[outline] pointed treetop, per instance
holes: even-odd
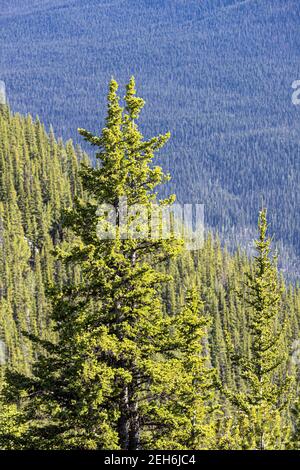
[[[145,102],[143,99],[136,96],[135,81],[135,79],[133,75],[126,87],[125,104],[126,102],[126,111],[131,119],[136,119],[139,115],[144,106]]]
[[[259,237],[261,242],[266,240],[266,236],[268,228],[267,217],[267,211],[264,207],[259,213],[259,217],[258,222],[259,233],[260,237]]]
[[[112,77],[109,84],[109,92],[112,93],[116,93],[118,89],[119,86],[117,82],[114,78],[115,77]]]
[[[119,126],[121,125],[123,109],[120,104],[120,99],[117,93],[119,86],[116,80],[112,78],[109,85],[109,89],[107,97],[108,105],[108,112],[106,120],[107,127],[110,128],[113,126]]]

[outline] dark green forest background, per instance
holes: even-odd
[[[79,178],[80,167],[91,168],[87,155],[70,141],[57,140],[52,130],[48,134],[40,121],[11,112],[8,107],[2,106],[0,117],[0,215],[0,273],[1,364],[3,395],[0,420],[0,441],[3,448],[119,448],[113,424],[108,432],[105,426],[99,441],[90,429],[89,419],[83,426],[93,435],[88,437],[76,429],[79,425],[65,402],[67,394],[60,405],[64,413],[56,415],[55,408],[42,419],[45,408],[39,401],[30,408],[32,365],[38,361],[42,350],[46,348],[50,357],[57,339],[57,333],[66,320],[68,310],[72,323],[72,300],[58,302],[61,319],[53,321],[53,305],[47,292],[49,286],[54,285],[58,290],[67,288],[64,295],[81,295],[78,273],[58,259],[52,249],[71,238],[63,227],[66,209],[72,207],[76,198],[86,199],[82,184],[89,180],[90,169]],[[169,392],[158,389],[162,401],[159,405],[166,415],[158,414],[163,429],[162,434],[146,431],[145,446],[168,448],[212,448],[221,449],[260,448],[257,439],[261,425],[255,414],[255,399],[249,395],[249,369],[236,360],[239,355],[250,361],[255,357],[250,311],[254,311],[247,285],[248,280],[259,271],[242,247],[231,254],[215,235],[207,234],[203,248],[192,252],[184,251],[176,257],[168,256],[161,266],[161,272],[172,276],[156,293],[161,299],[161,306],[157,307],[164,317],[186,322],[187,332],[201,320],[200,328],[202,349],[199,357],[203,357],[208,371],[214,371],[214,378],[210,386],[212,391],[205,405],[183,403],[183,408],[172,410],[165,409],[164,394]],[[271,396],[265,425],[271,437],[265,448],[298,448],[299,431],[298,402],[298,344],[300,321],[300,291],[298,286],[287,284],[276,268],[269,268],[265,257],[260,300],[268,310],[256,309],[264,322],[269,322],[267,313],[273,311],[267,337],[275,338],[277,329],[281,330],[280,340],[272,354],[276,354],[275,376],[271,367],[267,374],[266,389]],[[200,406],[200,416],[204,416],[198,440],[170,433],[170,428],[188,429],[187,423],[193,423],[193,419],[188,417],[189,406]],[[58,432],[51,422],[51,412],[64,423],[72,423],[66,434],[71,433],[71,438],[63,437],[59,440],[63,427]],[[46,418],[46,428],[26,438],[22,434],[36,418],[40,426]],[[294,379],[288,390],[283,388],[278,396],[269,387],[279,387],[279,381],[290,377]],[[163,374],[163,384],[173,383],[174,378],[167,362]],[[169,398],[171,404],[179,404],[186,392],[181,397],[173,391]],[[48,372],[51,362],[42,365],[48,379],[59,372]],[[71,376],[72,391],[64,392],[73,394],[78,380]],[[84,220],[88,238],[93,227]],[[29,407],[24,421],[23,399]],[[179,312],[183,309],[191,316],[181,318]],[[181,338],[186,348],[192,337]],[[184,352],[183,357],[194,358],[193,352]],[[81,132],[94,144],[92,134]],[[46,393],[46,403],[52,403],[51,395]],[[191,285],[196,296],[189,299]],[[75,408],[84,406],[74,398]],[[156,358],[153,367],[155,371],[160,362]],[[42,415],[33,418],[37,408]],[[203,378],[204,370],[202,364],[199,375]],[[107,188],[114,187],[110,177]],[[286,399],[281,413],[279,404]],[[189,389],[194,390],[195,384],[192,380]],[[4,378],[7,366],[11,372]],[[75,259],[80,256],[76,247]]]
[[[299,208],[300,158],[299,108],[292,103],[292,82],[300,78],[299,55],[299,2],[295,0],[85,0],[0,0],[0,79],[6,82],[8,105],[0,104],[0,449],[125,449],[227,449],[300,449],[299,369],[300,365],[300,253]],[[150,206],[158,190],[158,199],[175,193],[179,202],[205,204],[205,240],[202,248],[190,252],[180,241],[172,239],[143,240],[118,237],[105,242],[97,237],[98,205],[109,202],[117,211],[119,198],[125,195],[129,202]],[[134,78],[127,80],[134,73],[140,91],[146,102],[136,96]],[[120,79],[121,92],[112,76]]]
[[[57,0],[45,1],[33,0],[15,1],[2,0],[0,15],[0,79],[5,81],[12,110],[39,116],[47,126],[53,124],[56,134],[79,142],[76,129],[81,126],[97,131],[104,114],[105,85],[113,75],[123,84],[132,73],[136,76],[140,90],[148,105],[142,118],[144,134],[149,135],[171,130],[172,137],[165,150],[164,168],[171,170],[173,178],[166,190],[176,192],[179,201],[205,204],[206,226],[217,229],[223,241],[250,247],[254,235],[258,208],[264,203],[270,210],[269,218],[281,252],[281,264],[287,275],[294,278],[299,272],[300,237],[298,224],[300,203],[298,187],[300,183],[299,162],[299,107],[292,104],[292,82],[300,78],[299,55],[299,26],[300,8],[298,0],[125,0]],[[93,99],[97,89],[100,100]]]

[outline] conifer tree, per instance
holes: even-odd
[[[74,449],[118,448],[132,450],[144,447],[161,445],[166,448],[208,447],[214,439],[208,416],[210,406],[205,399],[213,380],[200,353],[205,321],[199,313],[199,302],[194,294],[188,297],[186,307],[173,317],[164,313],[160,298],[161,284],[169,280],[169,276],[156,268],[160,263],[178,254],[182,247],[182,240],[177,240],[175,234],[148,236],[144,233],[148,219],[140,221],[140,211],[152,209],[151,204],[156,203],[161,207],[173,202],[174,196],[159,202],[156,198],[155,188],[167,179],[160,167],[153,165],[154,154],[168,141],[169,133],[145,141],[135,122],[144,104],[136,95],[133,77],[127,86],[124,110],[117,94],[118,85],[113,79],[109,85],[107,123],[99,137],[83,129],[78,130],[96,148],[98,163],[95,168],[84,164],[81,175],[85,197],[76,199],[74,207],[66,216],[68,230],[72,230],[73,243],[63,243],[57,251],[58,257],[66,266],[80,266],[81,277],[53,290],[53,319],[58,338],[56,343],[41,340],[30,334],[31,339],[47,352],[40,356],[33,368],[33,378],[11,372],[7,374],[8,386],[6,390],[7,399],[20,399],[24,411],[22,420],[31,426],[20,441],[20,446],[26,444],[27,448]],[[125,199],[129,209],[139,204],[138,211],[132,211],[127,224],[121,224],[122,208],[120,202]],[[115,224],[110,223],[105,212],[98,211],[103,205],[115,214]]]
[[[49,137],[40,121],[11,113],[8,107],[0,107],[0,390],[8,367],[13,369],[6,392],[5,404],[0,396],[0,448],[120,448],[120,429],[134,429],[127,418],[121,421],[121,391],[137,379],[131,377],[128,356],[145,351],[148,340],[152,348],[136,362],[144,367],[136,394],[138,405],[137,424],[140,447],[233,449],[240,448],[299,448],[299,403],[288,406],[289,394],[283,391],[290,373],[299,384],[299,374],[296,365],[286,360],[290,345],[299,338],[300,312],[300,288],[277,279],[278,292],[282,291],[276,315],[268,319],[282,362],[265,376],[264,385],[277,386],[279,408],[274,412],[276,400],[264,400],[265,412],[259,414],[259,404],[250,373],[254,367],[254,330],[250,328],[257,312],[251,304],[258,291],[257,261],[252,262],[242,248],[230,254],[215,235],[208,235],[202,249],[192,252],[184,251],[177,258],[178,244],[172,239],[143,240],[137,237],[127,241],[121,236],[107,243],[95,237],[95,230],[110,228],[98,210],[99,201],[109,201],[120,218],[118,202],[125,195],[132,203],[144,198],[142,193],[134,192],[135,183],[148,172],[147,165],[143,166],[150,153],[150,144],[137,137],[137,116],[115,101],[109,114],[118,121],[110,121],[99,138],[83,131],[99,154],[97,168],[90,168],[88,158],[79,146],[57,140],[51,129]],[[217,392],[212,397],[213,374],[210,367],[214,367],[222,384],[229,393],[225,398]],[[75,195],[78,199],[74,211],[65,216],[70,227],[62,228],[63,208],[72,207]],[[135,242],[140,252],[133,261],[136,274],[134,280],[128,261]],[[53,315],[46,294],[48,283],[53,284]],[[252,276],[239,296],[238,291],[245,273],[250,271]],[[153,284],[146,292],[148,267],[153,268]],[[210,412],[212,400],[222,406],[223,414]],[[137,269],[142,263],[142,246],[144,251],[145,280]],[[143,337],[147,318],[156,327]],[[136,214],[132,213],[133,234],[139,233]],[[141,325],[135,350],[133,338],[137,325]],[[117,324],[112,324],[120,309],[124,319]],[[63,241],[56,260],[52,249]],[[263,426],[263,447],[257,442]],[[266,293],[275,291],[262,280]],[[122,347],[127,346],[126,355],[120,345],[121,327],[123,332]],[[84,161],[85,165],[79,178],[79,161]],[[122,355],[126,368],[115,361]],[[203,380],[193,380],[196,369]],[[116,312],[111,310],[112,299],[116,300]],[[186,291],[194,284],[197,290],[192,293]],[[139,300],[149,299],[150,308]],[[200,321],[191,329],[192,318]],[[120,271],[116,271],[118,256],[120,261]],[[118,146],[112,142],[119,134]],[[148,197],[156,190],[149,187]],[[156,269],[160,276],[155,285]],[[122,285],[120,275],[127,277]],[[162,172],[157,168],[152,177]],[[271,261],[275,275],[277,266]],[[140,323],[144,311],[145,324]],[[130,308],[134,314],[129,322]],[[211,326],[205,326],[209,316]],[[121,264],[124,253],[128,258]],[[172,281],[164,282],[170,274]],[[195,338],[202,338],[200,346]],[[270,283],[269,273],[264,276]],[[135,298],[139,288],[140,298]],[[194,417],[193,407],[198,410]]]
[[[146,404],[148,409],[147,417],[151,416],[152,421],[158,424],[149,437],[148,448],[167,449],[183,449],[194,450],[216,448],[216,438],[215,419],[218,406],[215,401],[216,397],[215,393],[216,383],[215,370],[210,367],[208,355],[203,352],[203,346],[210,320],[204,313],[204,303],[200,300],[198,290],[194,287],[187,291],[184,305],[176,316],[171,317],[165,322],[167,327],[166,333],[169,337],[168,344],[168,357],[158,362],[155,366],[155,375],[161,374],[159,380],[153,384],[157,394],[165,396],[164,403],[155,399],[155,395],[150,395],[151,399]]]
[[[250,334],[250,357],[244,356],[236,357],[237,365],[246,385],[246,392],[226,392],[238,410],[237,414],[243,448],[263,450],[270,449],[283,448],[286,441],[284,411],[288,406],[291,393],[291,379],[287,374],[287,368],[283,376],[280,372],[280,366],[288,361],[287,352],[284,347],[283,338],[284,326],[281,319],[282,298],[283,290],[279,280],[276,262],[276,258],[271,256],[271,240],[267,235],[267,221],[266,210],[261,210],[258,223],[259,237],[255,242],[256,254],[252,272],[248,273],[244,289],[245,305],[247,309],[249,336]]]

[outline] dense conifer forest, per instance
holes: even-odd
[[[139,116],[145,102],[136,95],[134,78],[127,85],[124,100],[116,82],[111,79],[107,100],[106,121],[97,124],[100,131],[94,134],[82,128],[78,131],[97,157],[94,165],[80,146],[56,138],[52,129],[48,132],[39,120],[10,111],[9,106],[2,106],[0,112],[0,348],[1,380],[0,449],[194,449],[299,449],[300,429],[299,372],[300,289],[297,283],[289,284],[279,270],[268,220],[272,215],[271,209],[257,208],[257,226],[251,258],[242,246],[233,251],[223,246],[217,235],[207,232],[203,246],[195,251],[187,250],[183,242],[173,237],[144,240],[133,237],[124,238],[119,228],[114,239],[104,240],[98,237],[98,225],[105,217],[98,214],[98,206],[103,202],[115,205],[118,198],[125,196],[131,205],[137,201],[148,207],[156,198],[156,191],[166,179],[160,166],[170,135],[158,133],[157,137],[143,138]]]
[[[299,128],[300,108],[292,103],[292,83],[300,77],[299,54],[299,26],[300,4],[297,0],[17,0],[2,0],[0,15],[0,79],[5,81],[12,109],[24,113],[37,114],[46,125],[53,124],[56,134],[79,142],[76,129],[81,126],[97,131],[105,115],[104,88],[109,79],[114,75],[123,85],[132,73],[137,77],[139,87],[148,104],[142,118],[144,134],[148,136],[171,130],[172,137],[165,149],[165,166],[174,176],[164,192],[175,192],[180,201],[205,204],[206,225],[218,231],[222,241],[227,240],[230,246],[250,245],[254,236],[258,208],[264,203],[269,209],[269,220],[281,253],[280,262],[288,276],[294,280],[299,276],[300,239],[298,226],[300,201],[298,188],[300,183],[299,160]],[[93,98],[99,89],[99,101]]]

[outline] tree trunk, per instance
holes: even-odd
[[[128,450],[129,440],[130,423],[129,418],[128,393],[128,387],[125,387],[125,388],[122,393],[120,401],[120,413],[121,413],[120,417],[118,421],[118,427],[119,443],[122,451],[123,450]]]
[[[130,404],[130,422],[129,439],[128,450],[139,450],[140,446],[140,426],[138,409],[138,405],[137,401],[133,398]]]

